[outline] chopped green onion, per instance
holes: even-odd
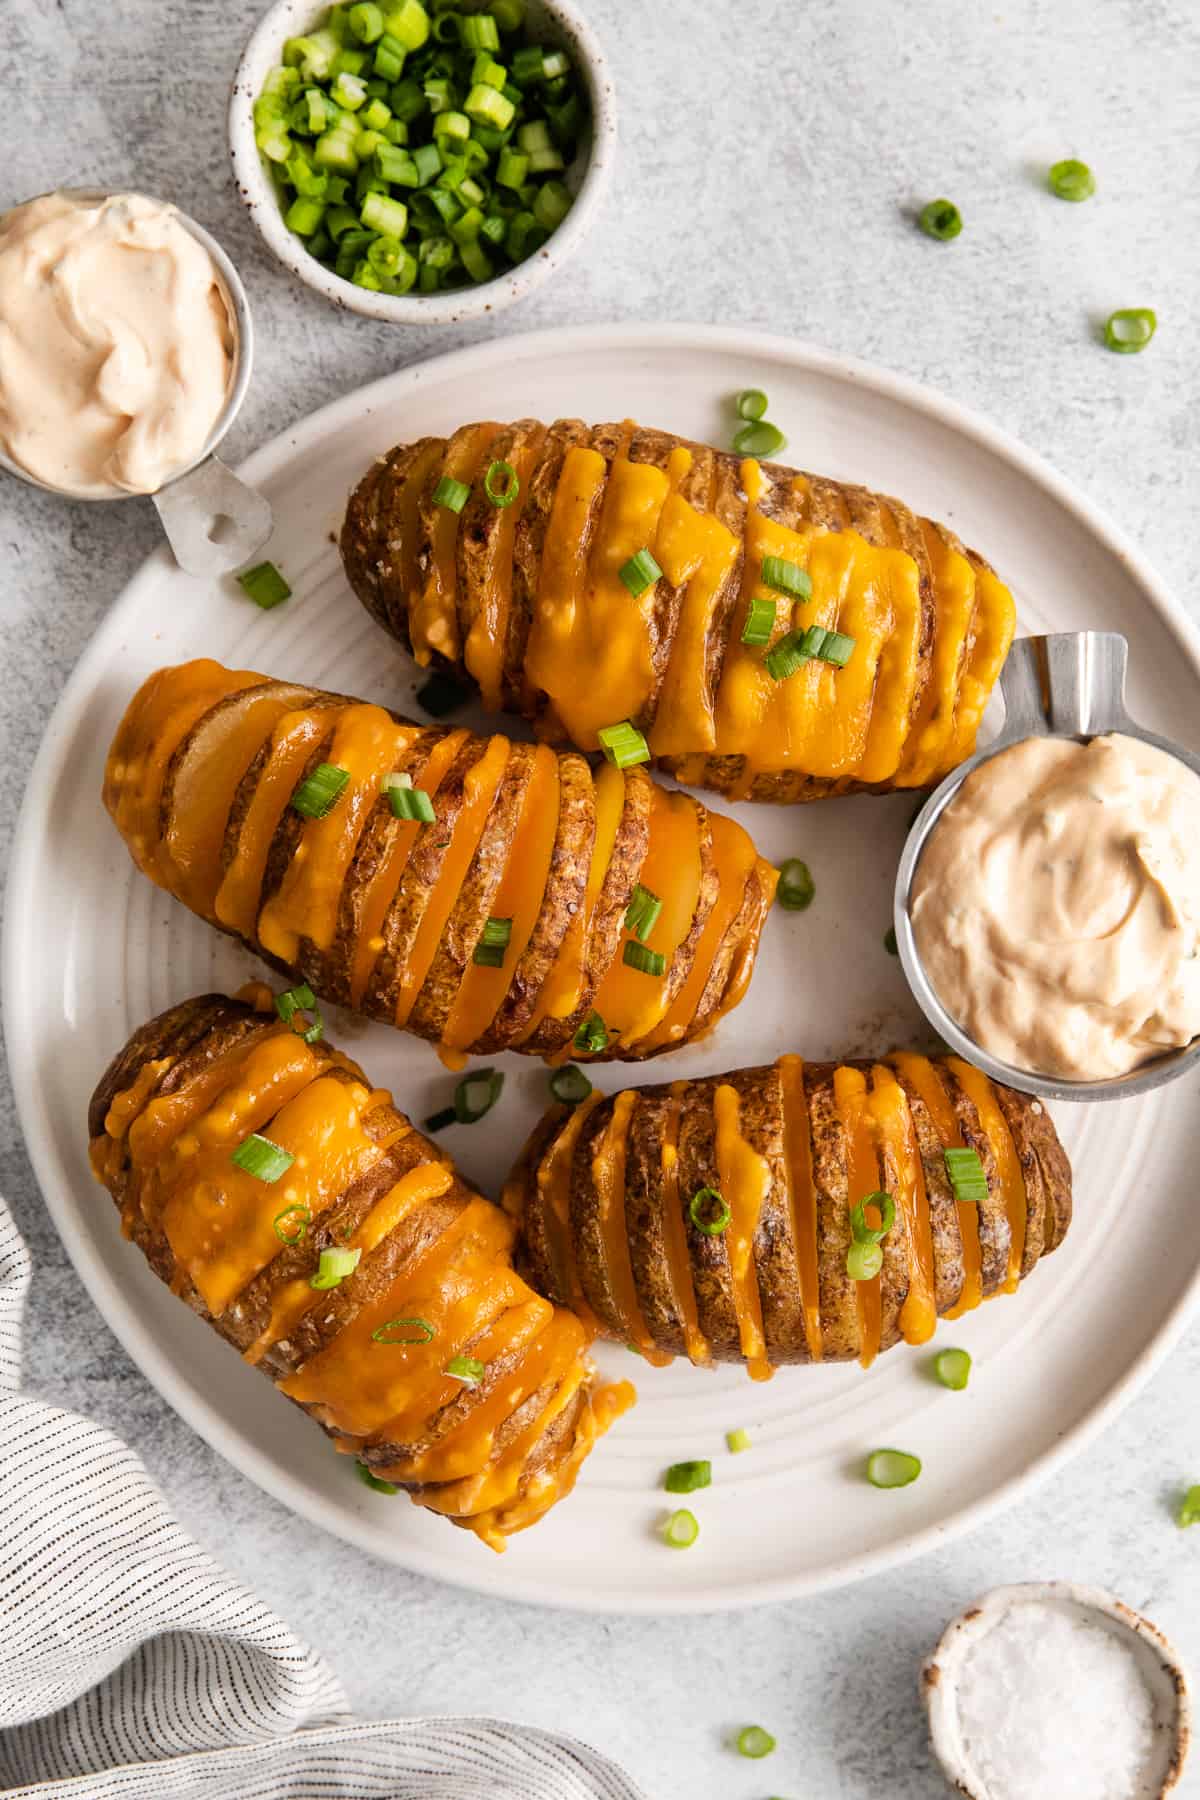
[[[532,210],[537,223],[548,231],[552,231],[559,225],[569,212],[572,202],[569,191],[562,181],[552,180],[542,184],[535,195]]]
[[[388,1495],[396,1495],[399,1491],[397,1486],[374,1475],[367,1466],[360,1461],[356,1461],[356,1468],[359,1478],[366,1486],[374,1491]]]
[[[751,599],[746,621],[741,634],[741,642],[750,647],[764,647],[769,644],[776,617],[776,603],[771,597],[758,596]]]
[[[815,625],[810,625],[802,631],[793,628],[765,655],[764,665],[775,680],[784,680],[794,675],[807,660],[819,659],[843,668],[850,660],[856,641],[853,637]]]
[[[521,46],[514,52],[511,59],[512,74],[515,81],[523,87],[543,79],[544,51],[542,45]]]
[[[739,392],[736,401],[736,410],[738,417],[744,421],[757,422],[764,418],[768,405],[768,397],[762,390],[749,389]]]
[[[766,586],[804,600],[810,599],[812,594],[812,580],[808,573],[793,561],[776,556],[765,556],[762,560],[762,580]]]
[[[488,12],[470,15],[459,15],[458,20],[458,34],[462,46],[476,51],[484,50],[489,51],[499,49],[500,37],[497,21]]]
[[[467,1386],[473,1387],[483,1380],[486,1373],[487,1366],[483,1361],[463,1355],[455,1355],[447,1364],[444,1373],[461,1381]]]
[[[432,143],[415,147],[410,153],[417,175],[419,185],[426,186],[440,175],[442,168],[442,157],[437,144]]]
[[[594,1087],[580,1069],[575,1064],[568,1064],[552,1071],[548,1085],[553,1098],[562,1104],[573,1106],[578,1105],[592,1093]]]
[[[238,1145],[232,1154],[231,1160],[237,1167],[266,1184],[273,1184],[290,1168],[295,1160],[294,1155],[260,1134],[252,1133]]]
[[[500,151],[495,177],[497,184],[514,190],[519,189],[525,184],[529,171],[529,156],[507,146]]]
[[[751,1438],[746,1428],[736,1428],[726,1434],[726,1442],[729,1451],[734,1454],[739,1454],[751,1449]]]
[[[918,216],[918,223],[925,234],[940,241],[948,241],[957,237],[963,229],[963,220],[958,208],[949,200],[942,198],[927,203]]]
[[[1104,326],[1104,342],[1110,350],[1123,354],[1138,353],[1148,345],[1156,331],[1157,321],[1155,312],[1150,308],[1120,309],[1111,314]]]
[[[503,93],[485,83],[479,83],[471,88],[464,104],[465,115],[476,123],[504,131],[513,123],[516,110],[514,103]]]
[[[404,237],[407,227],[407,209],[403,202],[381,193],[369,192],[363,202],[360,215],[364,227],[399,241]]]
[[[417,703],[434,718],[444,717],[459,709],[469,701],[471,694],[460,682],[446,672],[436,671],[416,694]]]
[[[525,0],[491,0],[490,10],[502,32],[512,33],[519,29],[524,22],[525,16]]]
[[[625,928],[643,944],[648,939],[662,911],[663,901],[650,890],[637,883],[634,888],[624,919]]]
[[[839,632],[826,629],[820,646],[812,651],[813,655],[826,662],[842,668],[848,664],[856,645],[856,641],[852,636]],[[810,627],[809,630],[818,629]]]
[[[368,0],[361,0],[361,3],[351,5],[346,16],[351,33],[363,44],[372,44],[382,36],[384,28],[384,16],[379,6]]]
[[[386,1344],[421,1344],[431,1342],[436,1336],[435,1328],[427,1319],[417,1318],[398,1318],[387,1321],[371,1332],[371,1341]]]
[[[325,209],[323,204],[315,199],[300,195],[293,202],[285,215],[284,221],[288,229],[301,236],[312,236],[324,220]]]
[[[881,1243],[894,1226],[896,1210],[893,1196],[887,1191],[874,1191],[852,1207],[850,1214],[852,1237],[855,1243],[867,1245],[876,1245]],[[880,1213],[881,1222],[878,1228],[867,1224],[865,1208],[870,1205]]]
[[[356,111],[366,103],[366,82],[359,76],[343,70],[338,73],[330,90],[331,96],[335,103],[345,111]]]
[[[1084,201],[1095,193],[1095,179],[1088,165],[1076,159],[1065,159],[1052,165],[1048,172],[1048,183],[1051,191],[1060,199],[1076,203]]]
[[[662,952],[654,950],[633,939],[626,939],[623,948],[623,961],[627,966],[655,978],[660,978],[664,975],[666,967],[666,957]]]
[[[754,1759],[762,1759],[776,1749],[776,1739],[761,1726],[752,1725],[744,1728],[739,1732],[735,1741],[738,1753],[744,1757]]]
[[[431,798],[425,790],[414,787],[411,775],[405,772],[394,772],[383,778],[382,789],[388,800],[393,816],[400,820],[430,823],[435,821],[436,815]]]
[[[689,1214],[692,1224],[704,1235],[712,1236],[723,1235],[732,1220],[732,1211],[718,1190],[710,1186],[704,1186],[694,1193],[689,1204]]]
[[[288,599],[292,592],[290,586],[273,563],[266,561],[239,573],[236,579],[246,594],[263,610],[270,610]]]
[[[851,1279],[858,1282],[870,1280],[879,1274],[883,1265],[883,1253],[879,1243],[869,1243],[852,1242],[847,1250],[846,1259],[846,1270]]]
[[[678,1462],[667,1469],[664,1479],[664,1490],[671,1493],[688,1493],[709,1487],[712,1481],[711,1463],[708,1459]]]
[[[309,774],[293,793],[290,804],[293,809],[308,819],[317,820],[326,816],[350,780],[349,771],[336,765],[321,763]]]
[[[938,1353],[934,1360],[934,1368],[937,1379],[945,1388],[960,1391],[967,1387],[972,1364],[971,1356],[967,1351],[957,1348],[947,1348]]]
[[[520,485],[519,478],[513,464],[498,459],[489,465],[484,480],[484,488],[487,499],[498,509],[506,509],[514,503],[518,496]]]
[[[909,1485],[920,1475],[922,1467],[920,1459],[908,1453],[893,1449],[881,1449],[871,1453],[866,1465],[867,1480],[874,1486],[883,1489],[897,1488]]]
[[[642,548],[621,567],[618,577],[636,599],[657,581],[664,572],[648,549]]]
[[[428,13],[419,0],[389,0],[387,15],[387,28],[411,53],[421,49],[427,41],[430,28]]]
[[[304,1241],[312,1215],[308,1207],[299,1203],[294,1203],[281,1210],[273,1219],[273,1227],[276,1235],[285,1245],[294,1246]],[[294,1227],[286,1222],[295,1220]]]
[[[1200,1485],[1194,1485],[1188,1489],[1181,1502],[1176,1516],[1179,1527],[1184,1528],[1200,1522]]]
[[[554,51],[544,53],[542,71],[544,80],[550,82],[559,79],[568,73],[570,65],[567,57],[563,51]]]
[[[376,74],[390,83],[396,83],[402,74],[406,57],[405,49],[398,39],[390,33],[385,32],[379,39],[376,45],[373,66]]]
[[[663,1534],[666,1544],[673,1548],[682,1549],[690,1547],[699,1536],[699,1525],[693,1513],[687,1509],[679,1509],[670,1514],[663,1528]]]
[[[306,1043],[312,1044],[321,1040],[324,1030],[323,1019],[315,996],[307,983],[276,995],[275,1004],[277,1014],[284,1023],[290,1024],[297,1013],[309,1014],[312,1022],[301,1029],[299,1033]]]
[[[780,865],[778,883],[775,896],[776,901],[785,911],[804,911],[810,906],[815,896],[815,885],[807,863],[798,858],[789,858]]]
[[[503,966],[512,931],[512,920],[489,916],[484,925],[481,935],[474,948],[473,961],[476,965],[499,968]]]
[[[628,720],[619,724],[600,728],[597,734],[601,746],[607,758],[621,769],[650,760],[650,752],[644,736]]]
[[[609,1034],[604,1021],[597,1011],[593,1010],[577,1028],[573,1038],[573,1046],[579,1053],[596,1054],[602,1052],[607,1048]]]
[[[883,946],[888,955],[898,956],[898,944],[894,926],[888,928],[883,937]]]
[[[777,427],[765,420],[744,424],[733,437],[733,451],[740,456],[758,459],[773,456],[786,448],[787,441],[784,435]]]
[[[982,1163],[977,1151],[972,1148],[949,1148],[943,1152],[944,1163],[949,1180],[957,1200],[964,1203],[978,1203],[988,1199],[988,1186]]]
[[[497,1102],[504,1084],[504,1074],[489,1067],[468,1073],[457,1084],[454,1094],[454,1108],[457,1122],[471,1125],[486,1115]]]
[[[481,51],[476,54],[471,72],[473,84],[482,83],[503,90],[507,81],[507,71],[505,66],[494,60],[487,51]]]
[[[443,476],[438,482],[434,490],[433,497],[434,504],[445,508],[457,514],[461,512],[469,499],[471,490],[469,486],[455,479]]]
[[[317,1271],[310,1279],[310,1288],[317,1290],[328,1290],[336,1287],[353,1273],[362,1257],[361,1249],[335,1248],[321,1249]]]

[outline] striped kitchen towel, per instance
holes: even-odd
[[[637,1789],[608,1761],[573,1739],[478,1717],[356,1722],[338,1681],[317,1655],[214,1562],[173,1520],[134,1454],[107,1430],[19,1392],[21,1319],[31,1272],[29,1253],[0,1198],[0,1793],[43,1800],[409,1800],[641,1800]]]

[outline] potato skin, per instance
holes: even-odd
[[[200,1316],[277,1383],[284,1382],[334,1341],[471,1207],[488,1208],[463,1182],[438,1148],[413,1128],[386,1098],[360,1115],[360,1124],[380,1151],[364,1172],[337,1191],[300,1242],[281,1246],[224,1310],[213,1317],[184,1264],[177,1261],[152,1199],[159,1166],[136,1161],[127,1131],[152,1102],[186,1092],[232,1054],[287,1033],[273,1012],[259,1011],[243,1000],[212,993],[185,1001],[140,1028],[113,1060],[92,1094],[88,1120],[94,1169],[120,1208],[125,1230],[159,1276]],[[520,1347],[495,1356],[481,1381],[438,1403],[415,1435],[399,1441],[382,1429],[362,1439],[340,1428],[321,1405],[300,1403],[345,1450],[409,1491],[416,1503],[433,1507],[501,1549],[506,1532],[532,1522],[569,1486],[593,1439],[631,1401],[632,1390],[597,1388],[586,1353],[587,1335],[576,1321],[543,1305],[521,1284],[511,1298],[512,1309],[539,1303],[550,1330],[565,1330],[571,1355],[559,1375],[543,1381],[538,1370],[520,1372]],[[441,1439],[490,1399],[506,1381],[514,1381],[510,1407],[497,1423],[488,1468],[500,1467],[506,1447],[537,1418],[565,1381],[565,1401],[521,1458],[513,1497],[502,1506],[474,1508],[455,1494],[456,1482],[410,1479],[393,1466],[433,1452]],[[406,1175],[427,1165],[449,1177],[443,1192],[422,1199],[365,1252],[353,1274],[315,1300],[281,1333],[270,1328],[275,1304],[308,1281],[324,1249],[346,1244],[375,1205]],[[312,1047],[313,1075],[370,1087],[361,1071],[323,1041]],[[513,1229],[500,1228],[498,1258],[508,1267]],[[553,1478],[545,1496],[540,1493],[542,1476]],[[259,1129],[270,1137],[269,1119]],[[479,1331],[489,1323],[481,1311]]]
[[[702,1186],[720,1187],[716,1143],[716,1094],[723,1085],[735,1089],[741,1136],[771,1170],[754,1234],[752,1259],[770,1363],[812,1361],[802,1302],[801,1264],[786,1154],[785,1095],[778,1064],[727,1075],[639,1088],[628,1112],[623,1216],[606,1223],[595,1171],[596,1152],[628,1094],[594,1103],[575,1147],[569,1190],[570,1246],[579,1282],[604,1334],[630,1342],[641,1331],[654,1349],[669,1356],[686,1351],[686,1334],[676,1301],[680,1276],[690,1284],[710,1361],[743,1361],[727,1236],[700,1233],[689,1218],[688,1200]],[[903,1209],[883,1245],[877,1346],[864,1345],[858,1287],[845,1266],[851,1237],[848,1140],[834,1085],[839,1065],[872,1078],[872,1062],[802,1065],[803,1116],[789,1130],[807,1130],[812,1179],[811,1246],[818,1285],[822,1361],[869,1356],[902,1340],[901,1315],[913,1281],[912,1247]],[[1025,1183],[1026,1232],[1021,1278],[1062,1241],[1071,1214],[1071,1171],[1048,1114],[1039,1101],[992,1083]],[[933,1299],[938,1315],[950,1312],[962,1294],[966,1268],[962,1229],[935,1119],[900,1066],[891,1071],[905,1098],[920,1160],[933,1258]],[[530,1139],[505,1189],[505,1207],[522,1222],[517,1264],[537,1289],[563,1304],[570,1300],[571,1274],[554,1252],[539,1172],[572,1115],[560,1106],[546,1115]],[[1011,1232],[995,1155],[972,1104],[943,1056],[928,1059],[966,1144],[978,1150],[989,1196],[977,1209],[983,1294],[995,1293],[1005,1284]],[[682,1270],[672,1265],[669,1247],[668,1120],[675,1120],[678,1191],[687,1262]],[[633,1331],[617,1300],[611,1273],[619,1237],[626,1243],[639,1315]],[[881,1182],[888,1193],[898,1187],[896,1155],[887,1134],[872,1126]]]

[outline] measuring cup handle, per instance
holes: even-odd
[[[1122,634],[1105,632],[1080,632],[1021,638],[1013,644],[1000,681],[1006,712],[1004,738],[1011,739],[1050,732],[1085,738],[1119,729],[1129,721],[1123,700],[1129,645]]]
[[[225,573],[244,564],[268,540],[273,526],[270,502],[231,471],[219,458],[213,455],[151,496],[179,566],[191,575],[207,576]]]

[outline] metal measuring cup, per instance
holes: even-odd
[[[1179,1077],[1200,1060],[1200,1036],[1122,1075],[1094,1081],[1065,1080],[1018,1068],[995,1057],[968,1036],[941,1003],[920,959],[911,920],[912,889],[918,863],[934,828],[970,773],[1011,745],[1035,735],[1085,740],[1115,732],[1139,740],[1173,756],[1200,778],[1200,756],[1134,722],[1126,710],[1124,696],[1129,644],[1121,633],[1083,632],[1019,638],[1013,646],[999,681],[1006,711],[1002,734],[950,774],[933,793],[912,824],[899,865],[894,898],[894,927],[901,964],[916,1001],[932,1027],[956,1053],[1000,1083],[1047,1098],[1066,1100],[1112,1100],[1145,1093]]]
[[[103,503],[148,498],[153,502],[178,564],[189,574],[213,577],[243,565],[268,540],[273,526],[269,501],[232,472],[215,453],[235,419],[248,389],[253,359],[253,328],[247,297],[239,275],[223,249],[205,229],[176,207],[177,220],[209,253],[225,297],[234,338],[233,366],[225,402],[198,457],[151,494],[76,495],[42,481],[12,461],[0,446],[0,468],[29,484],[64,498]],[[55,190],[82,202],[99,202],[125,190],[67,188]]]

